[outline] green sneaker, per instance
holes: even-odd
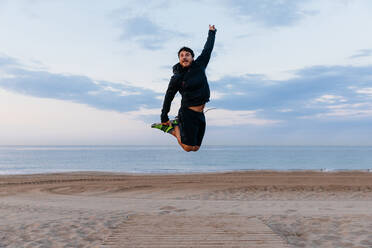
[[[174,120],[170,120],[170,123],[175,126],[180,124],[179,123],[177,116]]]
[[[174,128],[172,124],[172,123],[171,121],[170,125],[165,125],[161,123],[155,123],[151,125],[151,128],[154,128],[159,129],[164,132],[166,133],[170,133]]]

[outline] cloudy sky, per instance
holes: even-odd
[[[178,143],[173,137],[150,128],[151,123],[160,121],[160,112],[165,91],[172,73],[171,67],[177,62],[177,50],[183,46],[191,47],[199,55],[207,38],[208,24],[214,24],[217,29],[215,45],[207,71],[211,92],[211,99],[206,108],[217,108],[206,113],[207,127],[204,144],[209,145],[372,145],[372,35],[370,31],[372,2],[368,0],[336,0],[332,1],[312,0],[291,0],[147,1],[94,1],[0,0],[0,145],[144,145],[169,145]],[[170,117],[176,115],[180,102],[179,94],[173,102]]]

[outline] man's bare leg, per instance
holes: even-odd
[[[184,150],[188,152],[192,151],[196,151],[199,150],[200,147],[198,146],[192,146],[186,145],[181,142],[180,130],[178,125],[177,124],[174,128],[174,130],[169,134],[171,134],[175,137],[176,137],[179,144]]]

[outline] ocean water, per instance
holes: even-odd
[[[197,152],[184,152],[177,146],[51,146],[0,146],[0,174],[23,174],[78,171],[94,171],[140,173],[180,173],[217,172],[251,170],[321,170],[328,171],[339,170],[372,170],[372,146],[366,146],[204,146]]]

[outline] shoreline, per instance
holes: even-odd
[[[92,171],[84,170],[73,171],[47,172],[24,173],[10,174],[0,174],[0,179],[3,177],[34,176],[69,175],[101,175],[111,175],[134,176],[171,176],[194,175],[210,175],[233,174],[241,175],[248,174],[261,174],[265,175],[272,174],[285,174],[289,175],[314,174],[346,174],[350,175],[357,174],[370,174],[372,171],[372,169],[300,169],[282,170],[260,169],[248,169],[246,170],[237,170],[215,171],[208,171],[202,172],[198,171],[194,172],[136,172],[106,171],[90,170]]]
[[[240,174],[241,173],[368,173],[372,173],[372,169],[333,169],[324,168],[320,169],[285,169],[281,170],[273,169],[252,169],[232,170],[210,171],[201,171],[179,172],[136,172],[114,171],[103,171],[93,170],[91,171],[85,170],[69,171],[41,172],[21,173],[23,172],[12,174],[0,174],[0,178],[10,176],[22,176],[43,175],[47,176],[48,175],[76,174],[106,174],[129,175],[155,175],[153,176],[160,175],[202,175],[215,174],[236,173]]]

